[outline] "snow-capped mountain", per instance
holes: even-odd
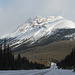
[[[38,40],[44,37],[49,37],[55,34],[56,33],[58,32],[55,30],[60,29],[71,29],[75,28],[75,23],[69,20],[65,19],[61,16],[51,16],[44,18],[46,17],[42,17],[38,16],[33,19],[29,19],[22,25],[17,28],[17,30],[12,33],[9,34],[1,37],[1,39],[4,38],[13,38],[10,42],[12,47],[13,46],[15,45],[17,47],[21,45],[22,44],[30,42],[29,43],[29,44],[33,44]]]

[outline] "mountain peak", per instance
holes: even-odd
[[[45,17],[37,16],[33,19],[31,19],[31,18],[27,20],[24,24],[17,28],[17,30],[13,33],[8,35],[7,37],[11,38],[9,37],[15,37],[20,41],[16,42],[16,44],[21,43],[24,41],[26,42],[31,41],[34,43],[36,41],[45,36],[49,36],[53,34],[52,31],[56,29],[60,29],[64,28],[62,29],[66,28],[64,29],[69,28],[75,28],[75,23],[69,20],[65,19],[61,16],[53,16]]]
[[[37,16],[33,19],[37,20],[35,19],[40,19],[44,18],[40,16]]]
[[[54,21],[60,19],[65,19],[61,16],[52,16],[46,17],[36,16],[36,17],[32,19],[30,18],[24,23],[39,23],[37,24],[44,22]]]

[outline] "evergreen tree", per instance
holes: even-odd
[[[2,43],[0,46],[0,70],[2,67]]]
[[[16,70],[22,69],[26,69],[24,70],[31,69],[36,69],[45,68],[45,66],[41,64],[35,63],[30,62],[32,63],[30,63],[28,59],[25,57],[22,58],[19,52],[17,59],[14,59],[14,56],[11,51],[9,45],[7,45],[6,40],[5,38],[4,42],[3,47],[3,49],[1,44],[0,46],[0,69],[3,70],[13,70],[18,69]]]
[[[4,41],[3,52],[3,65],[2,65],[4,69],[5,67],[5,70],[7,66],[6,65],[6,60],[7,62],[6,55],[6,38]]]
[[[17,60],[17,67],[19,70],[22,66],[22,60],[19,52]]]

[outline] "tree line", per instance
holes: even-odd
[[[5,44],[0,44],[0,70],[18,70],[22,69],[26,70],[31,69],[44,69],[45,67],[45,65],[36,63],[35,61],[35,63],[29,62],[29,60],[25,57],[21,57],[19,53],[18,56],[15,60],[14,56],[11,51],[9,45],[7,45],[6,40],[5,38],[4,43]]]
[[[75,72],[75,48],[73,48],[71,53],[67,56],[64,58],[66,59],[64,59],[58,63],[57,64],[59,68],[68,69],[74,69]]]

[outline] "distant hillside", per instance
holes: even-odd
[[[36,61],[43,64],[47,65],[51,60],[56,60],[60,61],[61,60],[66,56],[73,50],[71,49],[75,47],[75,41],[60,41],[58,42],[57,42],[43,46],[34,47],[34,48],[27,49],[23,51],[23,50],[20,52],[22,56],[25,56],[26,57],[31,61],[35,62]],[[17,55],[17,53],[14,54]]]
[[[58,63],[57,64],[59,68],[68,69],[74,69],[75,72],[75,48],[73,48],[71,53],[64,58],[63,60]]]

